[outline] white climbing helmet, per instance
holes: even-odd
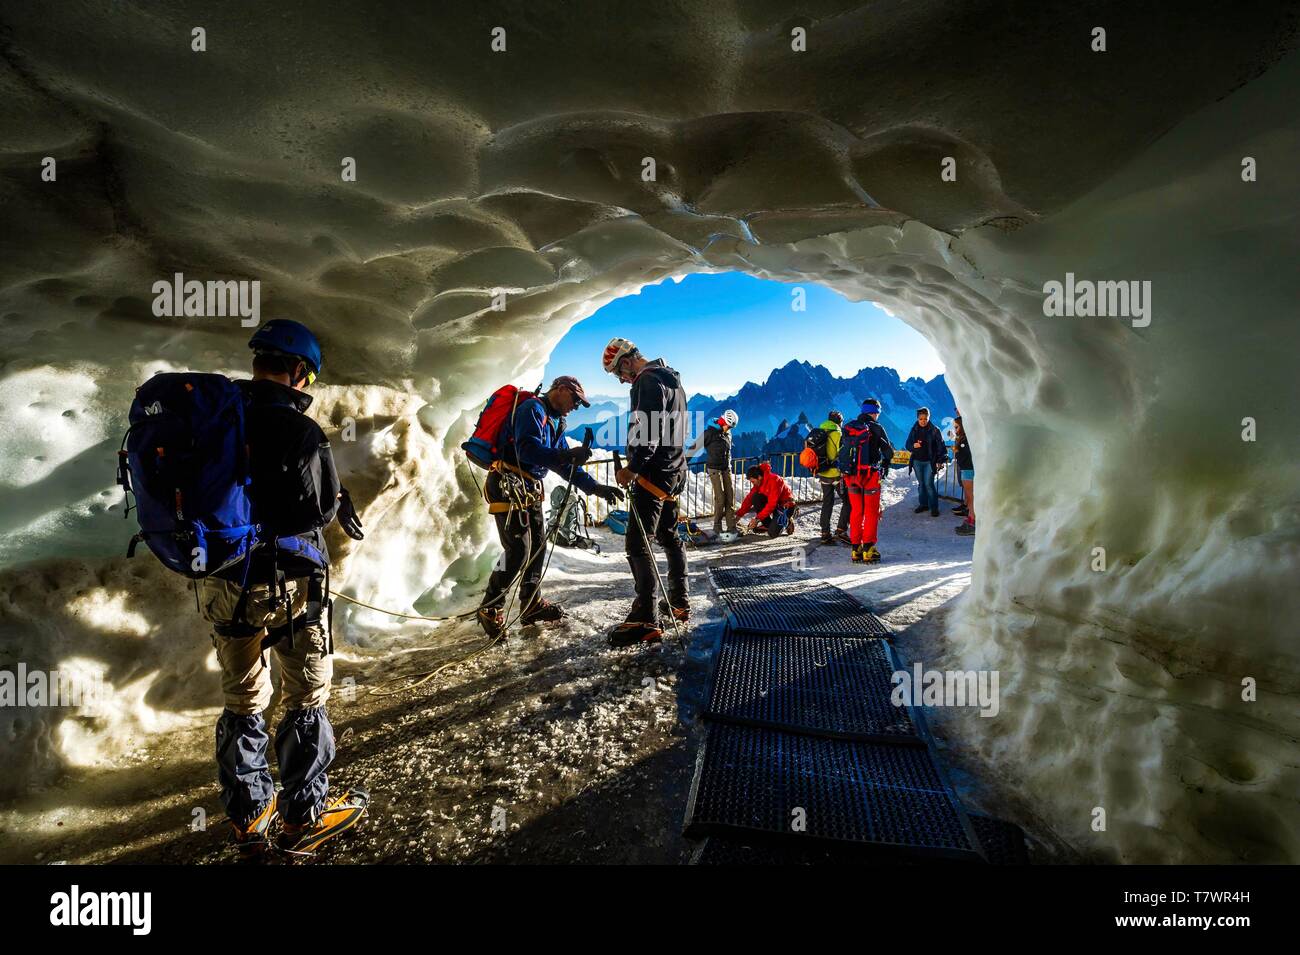
[[[735,428],[739,420],[737,413],[731,409],[727,409],[721,414],[721,419],[731,428]]]
[[[611,374],[616,374],[616,368],[622,359],[636,350],[635,344],[631,341],[624,338],[615,337],[609,342],[604,351],[602,362],[604,370]]]

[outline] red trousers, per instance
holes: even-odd
[[[873,469],[863,475],[845,477],[850,507],[850,519],[849,524],[850,540],[853,545],[874,545],[877,541],[877,534],[880,511],[880,492],[881,482],[879,472]]]

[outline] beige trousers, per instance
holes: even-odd
[[[239,715],[251,715],[262,712],[270,706],[273,691],[270,668],[260,643],[266,629],[284,625],[288,620],[283,606],[275,607],[268,584],[249,586],[245,615],[248,624],[259,629],[249,637],[228,637],[213,633],[213,641],[222,673],[222,686],[226,708]],[[319,624],[294,629],[292,646],[287,637],[271,647],[280,671],[282,701],[286,710],[322,707],[328,699],[332,675],[332,660],[324,627]],[[241,588],[237,583],[211,577],[201,581],[200,604],[204,618],[216,624],[231,624]],[[288,581],[293,614],[300,613],[305,604],[308,579]]]
[[[720,534],[725,517],[727,531],[734,533],[737,527],[732,471],[709,469],[714,505],[714,520],[713,531]]]

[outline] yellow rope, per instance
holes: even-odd
[[[477,612],[477,608],[458,615],[437,617],[424,616],[416,614],[410,614],[389,610],[375,606],[339,592],[334,592],[333,596],[374,611],[388,615],[401,618],[434,622],[450,621],[464,619],[474,616]]]
[[[483,645],[465,656],[448,661],[437,668],[426,672],[399,676],[381,682],[369,690],[369,695],[384,697],[397,695],[419,687],[453,666],[466,663],[495,646],[502,638],[498,636],[490,639]],[[384,688],[409,679],[414,681],[396,690],[388,691]],[[419,648],[426,650],[436,649],[433,647]]]
[[[430,671],[400,676],[383,681],[370,689],[368,694],[378,696],[392,696],[418,688],[448,669],[470,661],[500,643],[510,626],[520,621],[531,607],[521,606],[517,615],[511,620],[510,615],[522,584],[522,576],[530,561],[527,554],[519,569],[503,591],[508,597],[503,615],[506,619],[498,636],[488,639],[483,645],[466,655],[449,661]],[[453,617],[426,617],[385,610],[340,593],[339,597],[365,608],[397,617],[437,622],[464,619],[477,615],[479,608]],[[527,486],[521,482],[518,487],[511,482],[501,489],[516,505],[516,509],[526,509],[528,505]],[[544,578],[555,550],[555,535],[546,533],[544,527],[543,546],[549,537],[550,547],[540,577]],[[479,485],[476,477],[471,468],[471,475],[484,500],[491,504],[487,497],[486,488]],[[571,465],[566,494],[566,501],[571,490],[576,465]],[[385,687],[407,680],[414,681],[396,690],[386,692]],[[518,393],[516,393],[511,415],[512,427],[518,403]],[[540,598],[540,587],[533,597],[534,601]],[[424,647],[417,650],[432,650],[436,647]],[[522,469],[516,466],[514,470],[523,475]],[[520,485],[524,493],[519,492]]]

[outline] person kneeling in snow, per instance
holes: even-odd
[[[519,579],[520,622],[525,625],[559,622],[563,609],[541,597],[542,558],[546,549],[543,477],[548,470],[571,482],[579,490],[613,503],[624,497],[619,488],[601,484],[580,467],[592,456],[589,447],[569,447],[564,437],[564,417],[580,404],[589,407],[582,384],[573,376],[559,376],[545,393],[519,402],[503,426],[502,454],[493,464],[483,489],[504,550],[504,560],[491,574],[485,595],[477,613],[478,622],[488,636],[496,640],[506,628],[504,606],[509,588]]]
[[[756,513],[747,528],[748,533],[763,531],[771,537],[778,536],[783,529],[787,535],[794,534],[796,509],[790,488],[780,475],[773,473],[767,461],[748,469],[746,475],[752,486],[737,512],[737,519],[742,518],[752,510]]]

